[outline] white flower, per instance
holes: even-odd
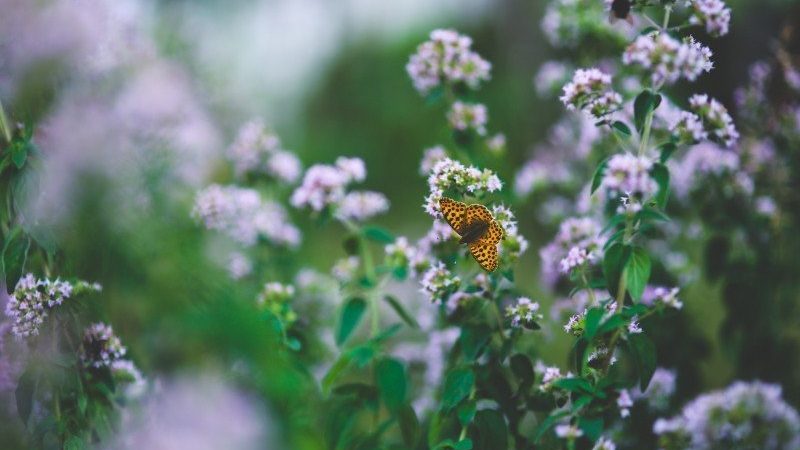
[[[537,94],[543,97],[551,95],[561,87],[567,80],[569,75],[567,66],[562,61],[547,61],[540,66],[534,80],[534,83]]]
[[[511,318],[511,326],[518,328],[527,325],[529,325],[538,320],[540,320],[544,317],[539,313],[540,306],[538,302],[532,302],[530,298],[524,297],[517,298],[516,304],[507,306],[506,311],[506,317]]]
[[[378,192],[368,191],[355,191],[347,194],[338,204],[336,215],[341,218],[358,221],[364,221],[389,210],[389,201],[384,195]]]
[[[616,450],[616,446],[613,441],[605,437],[602,437],[597,440],[595,444],[592,448],[592,450]]]
[[[657,86],[674,83],[682,77],[690,81],[696,80],[702,73],[710,71],[713,67],[711,60],[712,53],[710,49],[700,44],[690,37],[682,41],[677,40],[666,33],[652,33],[640,36],[624,51],[622,60],[625,65],[637,64],[650,71],[653,84]]]
[[[731,11],[722,0],[688,0],[687,3],[692,9],[693,13],[689,20],[693,24],[705,25],[707,31],[711,36],[718,37],[726,35],[729,30],[729,25],[731,18]]]
[[[680,139],[685,142],[695,143],[706,139],[708,135],[703,125],[703,123],[700,117],[693,113],[685,111],[681,111],[677,119],[670,127],[670,131],[677,134]]]
[[[243,278],[251,273],[253,268],[252,261],[247,256],[240,252],[234,252],[229,255],[228,264],[228,271],[232,279],[237,280]]]
[[[340,170],[349,177],[351,181],[362,182],[366,177],[366,167],[364,162],[361,158],[339,157],[335,163]]]
[[[565,85],[563,89],[563,95],[559,98],[568,110],[581,110],[597,121],[606,120],[608,115],[620,109],[622,105],[622,97],[611,88],[611,76],[595,68],[588,69],[578,69],[575,73],[571,82]]]
[[[481,136],[486,135],[486,125],[488,121],[488,112],[486,106],[482,104],[472,104],[459,101],[455,101],[452,105],[450,110],[447,115],[447,118],[451,127],[458,131],[467,132],[471,130]]]
[[[690,193],[702,185],[711,175],[718,177],[725,175],[733,175],[739,173],[740,165],[740,159],[737,153],[726,150],[711,142],[703,142],[690,148],[680,161],[671,162],[671,183],[677,198],[687,199]]]
[[[266,165],[266,169],[269,174],[278,179],[287,183],[295,183],[300,176],[302,169],[301,163],[295,154],[287,151],[276,151],[268,158]]]
[[[113,362],[123,358],[126,353],[126,349],[121,343],[120,339],[114,335],[113,330],[110,325],[102,323],[95,323],[88,327],[84,332],[82,343],[79,353],[81,361],[88,367],[98,368],[105,367],[110,367]]]
[[[360,263],[360,259],[355,256],[351,256],[339,260],[332,266],[331,273],[335,279],[343,283],[345,283],[355,280]]]
[[[555,432],[557,436],[564,439],[573,440],[579,437],[583,436],[583,431],[574,425],[568,424],[560,424],[555,427]]]
[[[679,287],[669,288],[658,286],[647,286],[642,296],[642,303],[649,305],[660,304],[676,309],[682,309],[683,303],[676,297],[679,292]]]
[[[291,199],[292,206],[299,208],[308,207],[317,212],[321,211],[326,207],[341,200],[345,194],[345,188],[351,181],[353,177],[353,171],[358,171],[358,165],[347,160],[341,161],[352,172],[346,172],[338,167],[320,164],[312,166],[306,171],[301,184],[293,193]]]
[[[444,30],[438,29],[430,33],[430,40],[419,45],[416,53],[411,56],[406,69],[414,84],[415,89],[421,94],[426,95],[433,89],[443,84],[462,83],[473,89],[479,87],[480,83],[489,80],[491,65],[477,54],[471,50],[472,39],[453,30]]]
[[[438,204],[445,191],[454,190],[463,194],[479,195],[500,190],[503,185],[498,176],[488,169],[481,170],[473,166],[466,166],[455,160],[446,157],[435,164],[428,178],[429,193],[424,205],[426,212],[436,218],[441,217]]]
[[[442,301],[446,301],[450,294],[458,288],[461,282],[459,277],[451,273],[441,261],[434,261],[429,268],[423,275],[420,281],[421,287],[421,291],[431,302]]]
[[[559,264],[561,273],[568,274],[574,269],[594,260],[593,254],[585,249],[577,246],[573,246]]]
[[[582,312],[571,316],[568,321],[563,327],[564,331],[575,336],[579,336],[584,332],[586,309]]]
[[[728,147],[735,145],[739,138],[739,134],[727,110],[721,103],[705,94],[694,94],[689,100],[692,109],[702,120],[706,133],[718,141]]]
[[[658,183],[650,176],[649,172],[653,165],[653,161],[645,156],[638,156],[628,153],[613,155],[608,162],[600,185],[607,193],[611,197],[623,194],[636,196],[644,200],[648,199],[658,191]]]
[[[267,129],[261,120],[256,119],[244,124],[240,129],[236,139],[228,148],[226,152],[227,157],[233,163],[235,172],[237,176],[262,172],[266,173],[283,182],[292,183],[296,181],[301,171],[301,166],[297,157],[292,153],[282,149],[280,140],[277,135]]]
[[[637,319],[637,317],[634,317],[628,325],[627,327],[628,333],[633,334],[638,334],[643,332],[642,328],[641,328]]]
[[[602,253],[602,248],[605,243],[605,239],[599,235],[603,226],[594,219],[587,217],[583,218],[566,218],[560,225],[554,240],[538,251],[541,261],[541,273],[543,281],[549,286],[554,286],[562,274],[560,270],[561,262],[573,247],[577,247],[585,249],[594,255],[587,261],[592,262],[599,260]]]
[[[633,401],[627,389],[622,389],[619,393],[617,400],[617,405],[620,410],[620,416],[623,418],[627,418],[630,414],[630,409],[633,405]]]
[[[422,175],[427,176],[431,171],[437,162],[447,158],[447,154],[445,148],[439,145],[437,146],[425,149],[420,164],[419,173]]]

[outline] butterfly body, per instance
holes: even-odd
[[[459,243],[464,244],[470,244],[478,240],[485,234],[489,227],[489,223],[483,220],[476,220],[466,225],[463,225],[457,232],[461,237]]]
[[[443,196],[439,203],[442,214],[446,221],[460,236],[460,243],[468,245],[471,254],[483,269],[492,272],[498,267],[498,256],[497,245],[504,235],[503,229],[485,206],[478,204],[468,205]]]

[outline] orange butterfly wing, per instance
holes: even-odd
[[[467,207],[465,223],[471,223],[477,220],[481,220],[489,224],[486,233],[477,240],[469,245],[470,252],[482,268],[490,272],[494,271],[498,265],[498,257],[497,244],[504,237],[504,232],[502,228],[494,218],[490,211],[484,205],[476,204],[472,204]]]
[[[467,210],[467,204],[445,197],[442,197],[439,202],[441,212],[444,218],[447,222],[456,232],[460,232],[461,228],[465,223],[465,214]]]

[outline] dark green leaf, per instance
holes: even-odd
[[[28,156],[28,144],[20,141],[16,141],[10,148],[12,161],[17,168],[20,169],[24,166]]]
[[[668,222],[670,221],[670,218],[660,211],[649,207],[645,207],[635,215],[637,220],[648,221],[648,220]]]
[[[87,448],[85,444],[84,440],[76,436],[70,436],[65,440],[63,448],[65,450],[83,450]]]
[[[479,434],[478,448],[483,449],[505,449],[509,448],[508,441],[508,431],[505,419],[501,413],[495,410],[486,409],[477,412],[474,422]]]
[[[26,263],[30,245],[30,241],[18,226],[6,237],[4,244],[0,261],[2,271],[1,275],[5,276],[6,285],[12,287],[16,284],[18,279],[22,276]]]
[[[574,378],[565,378],[556,379],[552,384],[554,386],[567,391],[574,392],[594,393],[596,391],[589,381],[582,378],[572,377]]]
[[[606,251],[603,260],[602,266],[604,275],[608,289],[612,296],[616,296],[621,276],[631,254],[631,247],[618,242],[610,246]]]
[[[610,158],[606,158],[598,164],[597,168],[596,168],[592,178],[591,191],[592,194],[598,189],[602,181],[609,159]]]
[[[321,381],[321,385],[323,392],[329,392],[332,385],[341,374],[349,365],[352,359],[351,353],[344,353],[336,360]]]
[[[468,426],[472,421],[475,415],[477,403],[473,400],[462,403],[457,409],[457,416],[461,425],[464,426]]]
[[[362,298],[354,297],[347,301],[343,309],[338,330],[336,337],[336,343],[340,346],[344,343],[354,330],[358,324],[366,308],[366,302]]]
[[[417,322],[403,307],[400,303],[398,299],[390,295],[386,295],[384,299],[392,308],[405,323],[411,327],[416,329],[420,327]]]
[[[467,438],[466,438],[462,440],[458,442],[457,442],[453,448],[457,450],[472,450],[473,446],[473,443],[471,439]]]
[[[368,226],[363,229],[363,233],[365,237],[373,241],[384,244],[390,244],[395,242],[395,238],[388,230],[378,227],[372,226]]]
[[[406,395],[406,385],[405,370],[403,364],[395,359],[389,358],[384,358],[378,362],[375,369],[376,377],[376,383],[382,399],[388,410],[393,411],[397,411],[400,406],[404,404]]]
[[[478,357],[489,340],[491,334],[491,330],[487,325],[481,324],[480,325],[462,328],[460,339],[462,349],[464,358],[469,362],[473,361]]]
[[[644,90],[638,95],[634,101],[634,120],[637,131],[641,134],[643,130],[647,115],[656,109],[661,104],[661,96],[649,90]]]
[[[419,438],[420,426],[418,419],[413,408],[406,404],[401,406],[396,412],[403,441],[408,448],[415,448]]]
[[[603,419],[600,417],[592,418],[584,417],[580,417],[578,421],[578,426],[590,440],[594,441],[599,438],[603,430]]]
[[[676,144],[672,142],[667,142],[659,146],[660,152],[660,161],[663,165],[669,160],[676,150],[677,148]]]
[[[640,380],[640,387],[642,391],[646,390],[656,368],[656,348],[652,341],[647,337],[640,333],[631,335],[628,338],[631,350],[633,354],[638,371]]]
[[[649,280],[651,269],[651,262],[648,254],[642,247],[634,247],[626,265],[625,272],[627,287],[631,296],[635,301],[639,301]]]
[[[359,255],[361,242],[356,235],[350,235],[345,238],[343,242],[343,247],[347,255],[352,256]]]
[[[568,411],[562,411],[560,412],[554,413],[549,416],[542,421],[539,425],[536,431],[534,438],[535,442],[539,442],[542,436],[554,425],[563,418],[569,415],[571,413]]]
[[[587,340],[591,340],[595,335],[596,332],[604,313],[604,309],[599,307],[595,307],[588,310],[585,317],[585,330],[584,334]]]
[[[631,138],[632,133],[629,127],[623,122],[619,121],[615,121],[612,125],[612,129],[619,135],[623,138]]]
[[[669,194],[670,175],[668,169],[664,164],[656,163],[651,170],[651,174],[659,186],[659,189],[655,197],[655,200],[658,207],[663,210],[666,206]]]
[[[449,372],[446,377],[444,387],[444,391],[442,397],[442,408],[445,412],[450,410],[456,406],[469,395],[474,383],[474,375],[471,369],[465,368],[460,369],[455,369]]]
[[[615,330],[626,323],[623,317],[619,315],[613,315],[607,319],[601,324],[597,330],[597,335],[601,336],[607,333]]]

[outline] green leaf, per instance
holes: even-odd
[[[474,422],[479,434],[478,448],[483,449],[505,449],[509,448],[508,439],[508,430],[506,422],[502,415],[499,411],[488,409],[484,409],[477,412]]]
[[[620,315],[617,314],[610,317],[606,320],[598,327],[597,331],[597,335],[601,336],[607,333],[615,330],[625,324],[624,318]]]
[[[571,413],[568,411],[562,411],[560,412],[554,413],[545,418],[542,422],[538,427],[535,434],[534,439],[535,442],[539,442],[542,436],[554,425],[563,418],[569,415]]]
[[[406,404],[401,406],[396,413],[403,441],[408,448],[416,448],[420,432],[420,424],[413,408]]]
[[[643,90],[636,98],[634,101],[634,120],[637,131],[641,134],[648,114],[655,110],[661,104],[661,96],[649,90]]]
[[[469,438],[465,438],[454,445],[456,446],[452,447],[457,450],[472,450],[473,446],[473,441]]]
[[[588,310],[585,317],[585,330],[584,334],[587,340],[591,340],[595,335],[596,332],[604,313],[604,309],[602,308],[595,307]]]
[[[662,144],[658,147],[660,151],[660,157],[659,161],[664,164],[668,161],[677,149],[676,143],[671,142],[667,142]]]
[[[23,423],[27,426],[30,415],[32,410],[34,394],[36,390],[37,380],[35,374],[30,370],[26,370],[19,378],[15,392],[15,397],[18,414]]]
[[[643,392],[646,390],[655,371],[656,367],[656,348],[652,341],[642,333],[630,335],[628,338],[629,345],[634,357],[635,363],[639,374],[640,382],[640,387]]]
[[[84,440],[77,436],[69,436],[64,443],[63,450],[83,450],[87,448],[85,444]]]
[[[471,423],[475,416],[476,412],[477,403],[473,400],[462,403],[457,409],[457,415],[459,422],[462,426],[467,426]]]
[[[329,392],[332,385],[345,369],[350,365],[352,358],[351,354],[348,352],[343,354],[336,360],[321,381],[321,386],[324,393]]]
[[[668,168],[664,164],[656,163],[651,170],[651,175],[655,180],[659,187],[659,189],[655,197],[655,202],[659,208],[664,209],[668,200],[669,192],[670,176]]]
[[[30,246],[30,241],[19,227],[15,227],[8,235],[4,244],[0,261],[2,272],[0,275],[4,276],[7,286],[12,287],[16,285],[17,281],[23,274],[25,267]]]
[[[383,228],[374,226],[368,226],[363,228],[363,234],[366,238],[379,243],[386,244],[390,244],[395,242],[395,237],[387,230]]]
[[[406,395],[406,384],[405,369],[402,363],[395,359],[389,358],[384,358],[378,362],[375,369],[376,377],[376,384],[383,400],[388,410],[395,412],[404,404]]]
[[[460,339],[462,349],[464,358],[469,362],[473,361],[478,357],[489,340],[492,331],[486,324],[479,324],[481,325],[462,328]]]
[[[343,309],[338,330],[336,337],[336,343],[340,346],[345,342],[352,333],[358,324],[366,308],[366,301],[358,297],[354,297],[347,301]]]
[[[611,125],[613,130],[613,131],[617,133],[622,138],[626,139],[631,137],[632,133],[629,127],[624,122],[620,121],[616,121]]]
[[[24,141],[17,140],[10,146],[11,153],[11,157],[12,161],[17,168],[20,169],[24,166],[28,156],[29,143]]]
[[[592,195],[599,187],[602,181],[608,162],[610,158],[606,158],[598,164],[597,168],[596,168],[592,178],[591,191]]]
[[[445,380],[444,391],[442,397],[442,410],[446,412],[452,409],[456,406],[469,395],[474,384],[474,375],[471,369],[465,368],[460,369],[455,369],[449,372]]]
[[[592,418],[584,417],[580,417],[577,424],[578,426],[590,440],[594,441],[599,438],[603,430],[603,419],[600,417]]]
[[[631,254],[631,247],[618,242],[610,246],[606,251],[603,260],[602,266],[604,275],[608,289],[612,296],[616,296],[621,276]]]
[[[638,302],[641,298],[649,279],[651,271],[651,262],[646,250],[640,247],[634,247],[626,265],[625,272],[627,287],[630,294],[633,299]]]
[[[419,328],[417,321],[406,311],[397,298],[391,295],[386,295],[384,299],[392,308],[405,323],[411,327],[417,329]]]
[[[590,382],[582,378],[573,377],[571,378],[565,378],[556,379],[552,384],[556,387],[571,392],[575,392],[594,393],[596,390],[591,384]]]
[[[661,211],[649,207],[645,207],[635,215],[637,220],[646,221],[650,220],[657,221],[669,222],[671,219]]]

